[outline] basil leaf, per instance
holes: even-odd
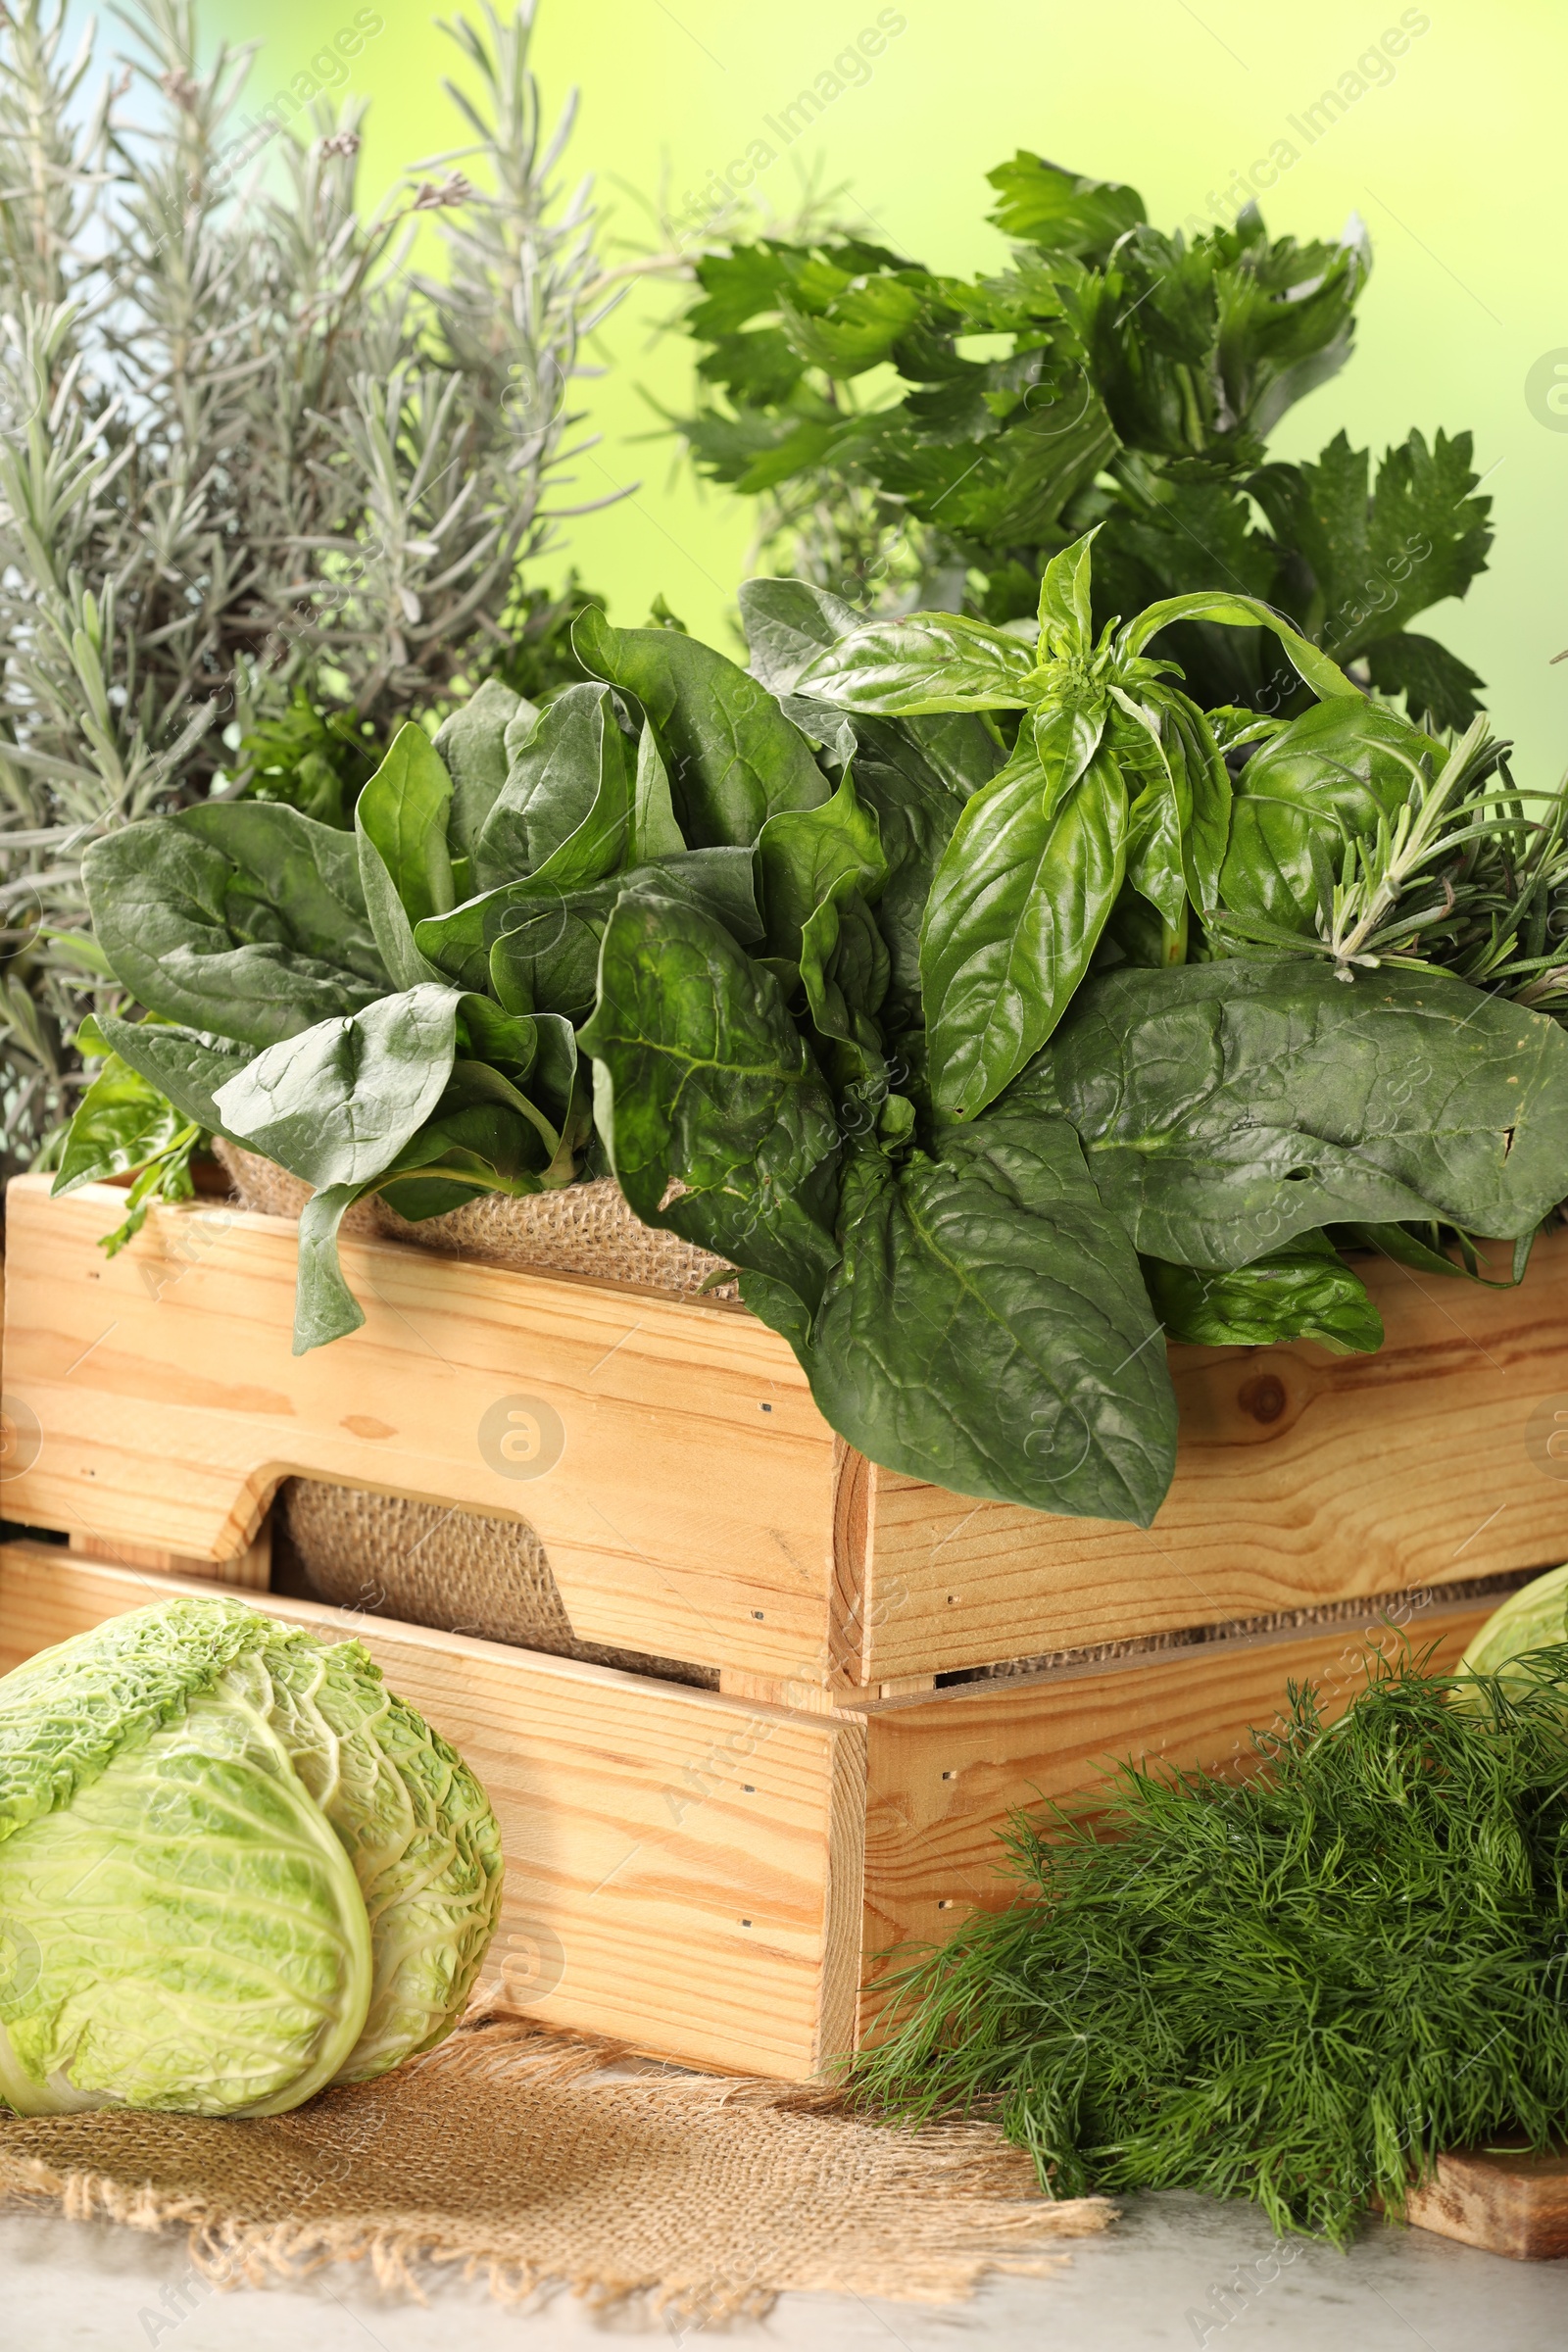
[[[580,684],[566,687],[543,712],[525,744],[518,749],[474,848],[473,872],[481,891],[529,877],[549,880],[564,888],[585,887],[616,871],[624,857],[633,795],[629,752],[605,686]]]
[[[1550,1019],[1441,974],[1381,970],[1343,984],[1329,969],[1304,959],[1246,959],[1161,971],[1120,969],[1084,988],[1048,1054],[1021,1083],[1026,1099],[1059,1102],[1083,1138],[1097,1186],[1149,1256],[1220,1269],[1241,1268],[1303,1231],[1329,1224],[1442,1219],[1469,1230],[1509,1238],[1533,1228],[1560,1197],[1568,1154],[1568,1038]]]
[[[1161,697],[1166,716],[1165,736],[1172,768],[1183,771],[1189,811],[1183,838],[1183,860],[1189,898],[1200,914],[1209,915],[1221,899],[1220,876],[1232,832],[1233,789],[1226,763],[1203,713],[1186,696],[1167,688]]]
[[[1192,808],[1185,764],[1179,755],[1147,784],[1129,810],[1125,878],[1158,911],[1166,927],[1174,931],[1184,916],[1188,898],[1184,846],[1191,830]]]
[[[1322,699],[1345,697],[1362,701],[1359,690],[1332,661],[1259,598],[1200,590],[1168,598],[1148,607],[1119,632],[1115,646],[1124,659],[1137,658],[1155,635],[1175,621],[1201,620],[1237,627],[1263,627],[1275,636],[1302,679]]]
[[[814,809],[783,811],[768,819],[759,838],[756,852],[761,908],[769,954],[794,961],[800,958],[802,930],[811,913],[840,883],[850,879],[867,901],[874,901],[889,878],[875,812],[861,806],[848,770],[831,799]]]
[[[837,1253],[830,1234],[805,1196],[813,1173],[830,1171],[838,1144],[831,1100],[767,970],[750,959],[712,916],[672,899],[641,891],[624,895],[610,917],[602,948],[599,1003],[578,1043],[595,1060],[595,1112],[622,1192],[639,1216],[784,1283],[811,1309]]]
[[[470,861],[486,818],[505,785],[510,764],[505,739],[508,726],[525,710],[534,724],[538,714],[498,678],[487,678],[470,698],[448,715],[434,738],[434,748],[450,774],[452,789],[450,836],[454,856]]]
[[[220,1089],[215,1100],[225,1130],[320,1189],[359,1184],[381,1173],[436,1106],[446,1087],[454,1059],[459,994],[444,986],[425,984],[380,1000],[358,1014],[324,1021],[303,1035],[266,1051]]]
[[[717,652],[675,630],[615,631],[592,607],[573,625],[572,643],[586,669],[636,696],[655,730],[667,766],[675,815],[684,839],[697,847],[753,846],[769,816],[782,809],[811,808],[826,800],[829,790],[805,739],[761,685]]]
[[[841,1211],[844,1262],[829,1284],[805,1360],[818,1405],[835,1428],[878,1464],[963,1494],[1065,1514],[1150,1523],[1169,1484],[1175,1455],[1176,1408],[1161,1339],[1126,1233],[1102,1206],[1074,1133],[1064,1120],[1004,1108],[948,1135],[940,1161],[916,1151],[898,1171],[875,1151],[858,1152],[846,1172]]]
[[[1075,777],[1084,736],[1066,713],[1062,731],[1066,743],[1054,776],[1027,756],[968,803],[954,831],[933,883],[921,945],[920,969],[929,1039],[933,1097],[941,1111],[972,1118],[1019,1072],[1052,1034],[1084,975],[1124,876],[1127,825],[1126,790],[1115,762],[1102,756]]]
[[[201,804],[172,816],[144,819],[89,844],[81,868],[98,940],[121,981],[140,1004],[169,1020],[261,1047],[293,1036],[328,1014],[352,1011],[384,993],[389,981],[369,926],[352,839],[280,804]]]
[[[247,1068],[254,1057],[253,1049],[202,1036],[180,1026],[156,1022],[132,1022],[103,1011],[97,1017],[97,1026],[107,1047],[170,1100],[186,1118],[233,1143],[241,1140],[227,1129],[216,1103],[216,1094],[232,1078]]]
[[[1320,888],[1316,867],[1324,859],[1337,875],[1348,839],[1375,839],[1379,817],[1392,817],[1408,798],[1423,756],[1440,771],[1446,757],[1443,748],[1388,708],[1362,700],[1351,706],[1339,700],[1316,704],[1254,752],[1234,788],[1230,844],[1219,878],[1222,903],[1239,913],[1260,916],[1293,930],[1313,931]]]
[[[797,691],[845,708],[887,715],[1022,708],[1027,699],[1021,684],[1035,666],[1032,651],[1016,637],[960,614],[926,611],[909,617],[869,622],[822,653],[800,676]]]
[[[820,653],[864,627],[865,615],[825,590],[806,581],[758,578],[741,584],[739,599],[755,675],[777,697],[799,703],[789,713],[808,734],[812,731],[810,697],[796,695],[799,681]],[[883,764],[900,767],[915,761],[926,778],[964,799],[993,778],[1005,757],[979,716],[969,711],[936,713],[886,723],[857,710],[853,740],[859,742],[862,774],[866,757],[874,755]],[[831,703],[816,703],[815,724],[836,709]]]
[[[1094,645],[1092,603],[1092,546],[1097,531],[1091,530],[1049,562],[1042,577],[1039,599],[1040,658],[1065,659],[1089,655]]]
[[[1374,1352],[1384,1344],[1384,1326],[1359,1278],[1321,1233],[1308,1233],[1239,1271],[1210,1271],[1146,1258],[1142,1266],[1150,1296],[1169,1341],[1217,1347],[1277,1345],[1309,1339],[1339,1350]]]

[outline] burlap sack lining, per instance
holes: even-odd
[[[934,1686],[941,1690],[981,1682],[1091,1669],[1101,1665],[1135,1661],[1168,1652],[1236,1639],[1384,1619],[1408,1628],[1416,1648],[1421,1646],[1420,1613],[1425,1604],[1453,1605],[1482,1600],[1497,1603],[1543,1572],[1537,1567],[1303,1606],[1289,1610],[1186,1627],[937,1674]]]
[[[294,1477],[282,1483],[275,1505],[274,1537],[281,1540],[281,1565],[308,1596],[329,1604],[716,1690],[717,1669],[576,1640],[541,1540],[528,1524]]]
[[[827,2291],[927,2304],[966,2299],[989,2272],[1041,2277],[1061,2266],[1052,2244],[1102,2230],[1115,2214],[1102,2198],[1049,2202],[1036,2191],[1031,2161],[983,2120],[899,2130],[851,2117],[836,2094],[753,2079],[710,2079],[629,2065],[625,2049],[548,2034],[531,2022],[480,2008],[446,2045],[372,2084],[329,2092],[284,2118],[232,2122],[114,2111],[49,2119],[0,2119],[0,2198],[84,2220],[106,2218],[147,2232],[185,2231],[195,2272],[225,2287],[293,2280],[336,2261],[367,2262],[381,2287],[419,2299],[434,2270],[456,2266],[507,2302],[564,2285],[603,2306],[642,2297],[648,2310],[706,2324],[763,2314],[782,2291]]]
[[[712,1277],[725,1275],[727,1262],[664,1230],[646,1226],[633,1212],[612,1178],[603,1178],[525,1198],[482,1194],[459,1209],[416,1223],[405,1219],[376,1195],[359,1201],[345,1215],[342,1231],[352,1237],[389,1239],[517,1270],[566,1272],[612,1283],[695,1297]],[[271,1161],[218,1139],[213,1147],[245,1208],[296,1219],[312,1188]],[[738,1295],[733,1281],[721,1281],[707,1296],[733,1300]]]

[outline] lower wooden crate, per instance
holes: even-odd
[[[1368,1626],[1351,1621],[1039,1673],[974,1680],[945,1691],[845,1711],[791,1708],[755,1695],[706,1690],[257,1592],[255,1605],[333,1639],[358,1634],[395,1687],[469,1759],[495,1803],[507,1856],[507,1895],[492,1966],[497,1979],[548,2023],[608,2035],[697,2065],[809,2080],[850,2050],[873,2016],[875,1963],[891,1946],[945,1937],[971,1910],[1007,1900],[997,1834],[1020,1806],[1096,1791],[1128,1754],[1244,1770],[1251,1753],[1248,1727],[1274,1721],[1291,1680],[1315,1682],[1336,1713],[1358,1687]],[[29,1541],[0,1545],[0,1671],[105,1619],[177,1592],[224,1589]],[[1488,1612],[1488,1602],[1446,1603],[1434,1594],[1410,1600],[1410,1636],[1450,1662]]]

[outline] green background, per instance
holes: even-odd
[[[1557,0],[1473,0],[1407,11],[1373,0],[1318,0],[1309,10],[1215,1],[905,0],[905,23],[861,86],[848,87],[760,179],[754,194],[786,215],[798,202],[802,169],[850,187],[864,233],[943,270],[971,270],[1002,260],[1004,242],[985,224],[987,169],[1022,144],[1087,173],[1132,180],[1161,226],[1214,214],[1223,191],[1282,137],[1299,151],[1261,205],[1273,233],[1335,234],[1353,209],[1370,226],[1375,264],[1349,367],[1289,415],[1272,445],[1279,456],[1310,455],[1342,425],[1376,452],[1414,426],[1472,429],[1497,534],[1491,566],[1462,605],[1450,602],[1417,624],[1446,640],[1489,680],[1488,706],[1520,746],[1519,781],[1554,779],[1568,756],[1568,664],[1548,666],[1568,639],[1562,562],[1568,410],[1555,421],[1542,382],[1561,349],[1568,385],[1568,291],[1558,243],[1568,167],[1559,97],[1568,80],[1568,14]],[[541,0],[533,57],[552,108],[577,85],[582,104],[565,170],[595,174],[612,240],[657,242],[648,198],[680,206],[765,129],[879,15],[874,0],[795,0],[783,10],[729,0]],[[668,281],[639,284],[597,340],[610,373],[582,388],[602,442],[578,466],[577,498],[634,485],[622,504],[573,524],[569,556],[626,624],[640,619],[656,590],[700,633],[723,644],[755,516],[751,504],[696,484],[648,405],[684,406],[692,379],[684,346],[654,333],[679,297]],[[385,27],[351,64],[345,92],[368,98],[366,187],[376,192],[407,164],[459,143],[440,81],[457,58],[425,0],[379,0]],[[206,0],[206,34],[263,42],[250,88],[258,105],[355,15],[349,0]],[[1292,125],[1400,20],[1415,32],[1390,82],[1369,88],[1312,145]],[[540,572],[559,579],[568,560],[564,546]]]

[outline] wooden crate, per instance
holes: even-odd
[[[539,1532],[578,1639],[721,1668],[729,1689],[760,1697],[887,1692],[951,1670],[1554,1562],[1568,1551],[1568,1450],[1552,1415],[1568,1430],[1568,1233],[1545,1239],[1518,1291],[1484,1291],[1370,1260],[1365,1275],[1389,1330],[1381,1354],[1335,1359],[1316,1348],[1171,1350],[1182,1414],[1179,1466],[1172,1492],[1150,1532],[974,1501],[874,1467],[832,1436],[785,1344],[737,1306],[460,1261],[393,1243],[345,1244],[345,1270],[368,1314],[362,1331],[303,1358],[290,1353],[297,1241],[293,1224],[210,1202],[154,1210],[138,1240],[110,1261],[95,1245],[123,1211],[123,1194],[95,1186],[52,1203],[42,1176],[12,1182],[4,1366],[12,1443],[4,1505],[11,1520],[238,1575],[279,1481],[294,1473],[525,1519]]]
[[[931,1698],[871,1703],[858,1711],[799,1711],[265,1594],[255,1604],[331,1638],[359,1634],[395,1687],[465,1754],[488,1789],[503,1829],[508,1887],[493,1967],[548,2023],[610,2035],[699,2065],[808,2080],[851,2048],[872,2016],[874,1964],[891,1945],[943,1938],[972,1910],[1006,1900],[996,1835],[1018,1807],[1100,1788],[1116,1760],[1136,1751],[1180,1764],[1245,1765],[1249,1725],[1273,1722],[1290,1679],[1317,1679],[1335,1712],[1358,1688],[1363,1632],[1351,1623],[1292,1636],[1220,1642],[1120,1665],[972,1683]],[[108,1618],[178,1592],[224,1588],[98,1562],[55,1544],[19,1541],[0,1547],[0,1669]],[[1450,1661],[1488,1612],[1433,1599],[1412,1617],[1411,1631]]]

